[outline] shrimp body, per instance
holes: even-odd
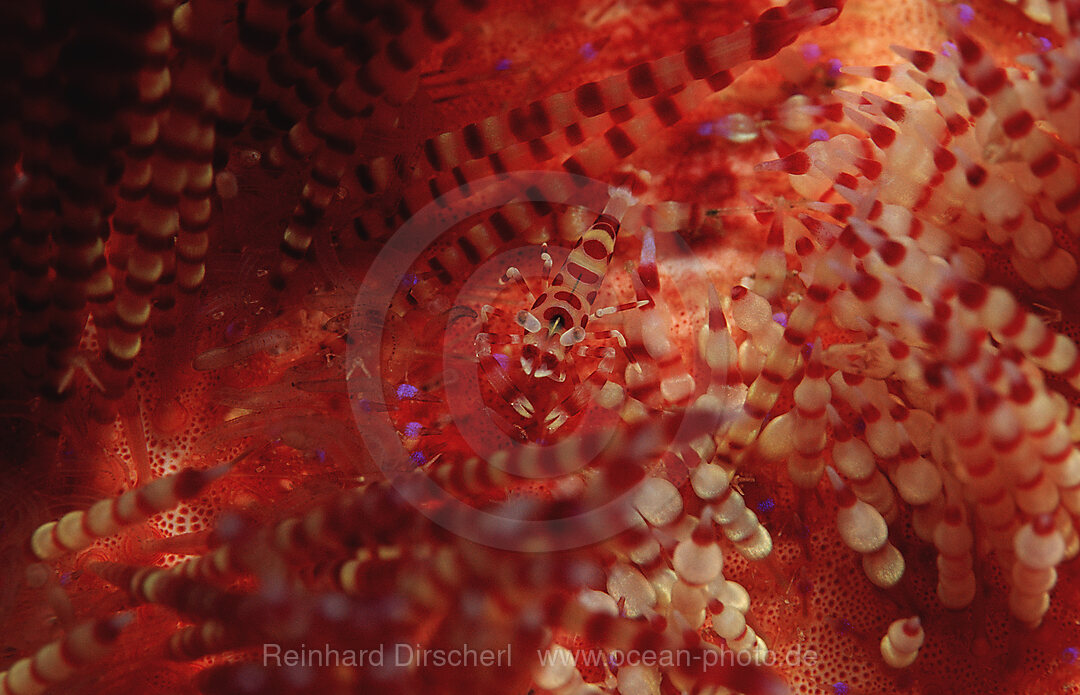
[[[492,342],[521,344],[520,367],[525,376],[531,379],[549,379],[562,384],[570,374],[576,389],[564,402],[577,403],[583,401],[586,386],[568,366],[572,364],[574,355],[601,358],[598,379],[611,371],[615,351],[610,347],[585,345],[590,321],[599,315],[594,307],[613,255],[621,221],[627,210],[638,202],[626,188],[612,188],[605,208],[578,240],[550,282],[546,282],[541,292],[533,295],[515,267],[508,269],[504,278],[515,278],[534,299],[530,307],[517,312],[514,319],[523,332],[507,337],[483,332],[477,337],[477,356],[491,384],[501,398],[523,417],[532,418],[538,415],[532,402],[515,383],[507,369],[491,355]],[[544,422],[557,421],[556,428],[569,417],[560,403],[545,415]],[[484,316],[503,312],[486,305],[481,312]],[[592,334],[597,338],[612,338],[616,330]],[[550,257],[544,252],[546,270],[550,270]]]
[[[626,189],[613,189],[613,196],[604,210],[578,240],[548,288],[539,295],[530,309],[518,314],[518,321],[525,331],[521,360],[522,369],[528,375],[538,378],[548,377],[560,382],[565,379],[566,350],[584,340],[595,302],[612,258],[622,216],[633,201]]]

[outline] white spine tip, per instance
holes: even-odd
[[[832,466],[825,466],[825,472],[833,489],[838,492],[845,487],[843,480]]]
[[[883,658],[888,665],[894,668],[904,668],[911,665],[917,658],[919,650],[924,642],[925,634],[918,616],[897,620],[891,623],[880,644],[880,650]]]

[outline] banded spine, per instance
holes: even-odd
[[[515,144],[524,144],[589,118],[611,113],[612,120],[617,119],[616,111],[636,100],[648,99],[725,73],[743,63],[770,57],[811,27],[828,22],[836,16],[836,9],[825,8],[812,11],[790,4],[796,10],[789,17],[782,7],[761,14],[750,26],[666,57],[636,65],[625,72],[594,82],[584,84],[572,91],[559,93],[465,127],[461,130],[444,133],[423,143],[427,163],[435,172],[452,169],[468,161],[488,157]]]
[[[86,548],[96,540],[115,534],[124,527],[140,522],[153,515],[171,508],[196,495],[209,483],[224,473],[227,467],[205,471],[189,469],[159,479],[114,498],[99,501],[85,511],[78,510],[68,513],[59,520],[43,524],[33,533],[30,543],[30,551],[38,560],[50,560]]]
[[[6,671],[0,673],[0,692],[4,695],[37,695],[58,684],[65,682],[86,666],[105,657],[122,632],[134,619],[131,613],[122,613],[114,616],[80,624],[65,636],[41,648],[32,656],[18,660]]]
[[[398,106],[409,99],[416,87],[419,61],[436,45],[451,37],[451,27],[468,13],[482,10],[486,2],[471,0],[466,2],[443,2],[434,4],[417,17],[402,16],[403,32],[391,38],[382,49],[356,71],[355,80],[345,79],[325,102],[326,108],[315,107],[305,121],[293,126],[286,139],[287,149],[298,157],[312,156],[311,170],[301,193],[301,199],[286,229],[281,248],[286,257],[281,261],[275,281],[279,284],[293,271],[311,243],[313,229],[324,216],[336,193],[356,150],[356,137],[350,130],[357,119],[378,97]]]

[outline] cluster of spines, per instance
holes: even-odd
[[[1055,332],[1004,289],[980,283],[984,261],[964,246],[987,230],[991,242],[1005,246],[1022,278],[1035,287],[1065,288],[1076,282],[1075,260],[1053,240],[1054,228],[1074,233],[1075,163],[1052,138],[1074,138],[1069,123],[1048,125],[1072,100],[1059,88],[1063,66],[1072,64],[1075,44],[1030,58],[1035,75],[996,67],[985,52],[955,21],[951,28],[957,48],[943,55],[895,48],[911,64],[844,71],[907,88],[908,96],[840,93],[847,120],[867,137],[837,136],[758,167],[788,173],[796,190],[814,199],[846,199],[846,209],[813,202],[785,221],[783,238],[774,240],[802,281],[804,298],[786,319],[789,330],[796,311],[819,303],[831,322],[855,338],[857,346],[810,344],[811,330],[802,341],[812,357],[795,376],[791,411],[776,414],[759,434],[752,424],[758,409],[744,406],[745,435],[733,427],[735,452],[752,442],[764,457],[787,461],[793,483],[815,488],[824,465],[839,499],[838,529],[846,544],[859,553],[889,553],[893,560],[863,565],[870,580],[882,587],[893,586],[903,573],[904,559],[888,541],[887,528],[901,504],[911,509],[914,532],[938,549],[938,598],[949,609],[966,608],[978,594],[973,556],[992,550],[1011,575],[1010,610],[1022,623],[1038,626],[1047,610],[1058,564],[1077,555],[1076,436],[1066,425],[1074,408],[1047,384],[1047,373],[1076,383],[1077,348],[1069,338]],[[740,288],[731,309],[746,337],[738,348],[741,372],[766,374],[761,356],[744,350],[778,345],[769,284],[754,280],[750,304]],[[886,663],[899,668],[912,663],[923,638],[918,619],[896,621],[881,644]],[[1010,168],[984,158],[984,147],[998,147],[1018,161]],[[834,440],[820,447],[821,435],[819,412],[829,424]],[[972,529],[981,529],[988,543],[976,546]],[[757,278],[769,277],[763,255]],[[736,314],[737,301],[756,310]]]
[[[106,11],[88,14],[65,26],[48,25],[32,7],[23,8],[12,21],[11,47],[24,46],[14,71],[22,95],[11,104],[18,112],[17,136],[22,136],[22,169],[28,178],[18,195],[17,241],[12,245],[22,341],[41,359],[31,358],[24,368],[55,396],[66,382],[90,310],[101,321],[108,314],[114,286],[105,264],[105,246],[122,166],[116,151],[130,136],[124,120],[138,101],[137,75],[151,62],[142,50],[141,40],[163,13],[162,6],[122,3]]]
[[[561,170],[581,176],[600,177],[637,151],[651,134],[672,126],[709,94],[725,89],[734,78],[732,71],[745,63],[770,57],[807,29],[834,19],[838,10],[829,6],[819,9],[794,3],[787,8],[775,8],[761,15],[752,25],[677,54],[635,66],[626,71],[508,112],[429,139],[424,143],[425,163],[416,170],[421,182],[407,188],[392,217],[365,215],[359,230],[363,236],[384,237],[388,225],[408,219],[426,204],[450,191],[465,190],[480,178],[524,168]],[[384,191],[400,174],[390,169],[387,160],[377,158],[356,168],[357,178],[367,193]]]
[[[957,234],[975,240],[985,233],[992,243],[1011,248],[1011,261],[1023,280],[1034,287],[1066,288],[1076,279],[1077,261],[1054,241],[1053,228],[1063,228],[1075,235],[1078,231],[1076,214],[1080,206],[1080,177],[1077,163],[1053,144],[1056,137],[1075,147],[1077,133],[1062,117],[1072,99],[1062,94],[1062,79],[1076,68],[1069,44],[1031,59],[1037,67],[1029,73],[997,66],[986,51],[956,23],[952,28],[957,49],[948,56],[896,47],[897,53],[911,64],[869,69],[846,69],[853,74],[908,87],[910,93],[926,93],[930,100],[901,96],[887,99],[864,92],[860,97],[850,95],[849,117],[867,133],[890,162],[899,160],[904,152],[919,173],[905,175],[897,185],[890,185],[893,201],[929,215],[958,216]],[[879,177],[886,159],[870,153],[871,175],[862,170],[869,185]],[[1011,158],[1026,165],[1026,175],[996,163]],[[982,159],[983,146],[1002,150],[993,163]],[[933,155],[911,160],[910,154],[922,150]]]
[[[26,368],[55,394],[67,389],[90,303],[101,340],[102,363],[87,372],[109,399],[98,404],[99,415],[108,419],[128,384],[153,313],[160,314],[152,325],[166,333],[175,325],[167,316],[179,293],[189,295],[201,286],[213,222],[215,191],[235,190],[221,166],[230,140],[245,133],[256,106],[286,134],[263,161],[278,168],[289,158],[310,159],[306,182],[281,246],[286,258],[272,278],[280,284],[307,252],[315,229],[336,197],[345,174],[359,162],[361,185],[381,166],[360,145],[366,129],[393,128],[393,111],[411,99],[418,85],[418,65],[434,46],[448,39],[462,19],[485,8],[485,2],[447,2],[381,6],[347,2],[295,3],[267,0],[244,3],[231,28],[226,4],[212,0],[182,4],[164,0],[156,3],[121,3],[114,16],[99,12],[85,28],[42,26],[32,7],[14,16],[16,27],[49,33],[19,61],[20,113],[5,118],[24,148],[22,167],[28,178],[19,196],[19,220],[12,228],[16,295],[23,339],[38,356]],[[560,159],[565,170],[599,176],[633,153],[656,127],[669,127],[706,95],[729,84],[733,67],[772,55],[806,29],[836,17],[834,4],[799,3],[763,14],[753,26],[578,89],[572,97],[556,95],[486,123],[464,127],[457,138],[433,138],[423,149],[434,172],[459,159],[468,168],[482,162],[495,173],[543,162],[555,150],[573,153]],[[57,82],[56,52],[74,37],[85,42],[109,42],[111,54],[129,56],[111,67],[83,60],[100,94],[93,98],[100,117],[76,128],[70,156],[50,158],[49,129],[62,130],[71,117],[63,100],[75,93]],[[412,205],[420,204],[443,187],[464,184],[483,173],[454,167],[454,179],[424,187]],[[565,128],[560,141],[544,145],[542,138],[556,128]],[[464,159],[452,153],[451,139],[469,153]],[[19,48],[24,37],[12,35],[9,45]],[[507,150],[516,143],[524,159]]]
[[[198,560],[170,569],[101,563],[90,566],[95,573],[127,593],[134,604],[154,604],[171,608],[193,623],[166,637],[162,652],[173,659],[190,660],[243,648],[289,632],[283,617],[296,610],[317,611],[309,630],[320,630],[334,640],[349,634],[351,645],[398,639],[408,644],[410,626],[423,615],[447,615],[461,610],[459,620],[471,620],[467,611],[449,599],[477,582],[498,593],[517,613],[540,601],[545,623],[552,628],[585,635],[604,649],[716,649],[701,640],[692,628],[706,618],[706,607],[733,649],[760,651],[764,647],[742,617],[750,604],[745,590],[720,575],[722,559],[707,511],[698,520],[676,511],[674,518],[659,518],[654,511],[656,500],[642,499],[639,504],[669,546],[668,532],[691,522],[698,530],[673,546],[673,569],[661,571],[657,555],[644,570],[674,594],[677,606],[650,605],[630,586],[646,580],[639,574],[608,581],[608,593],[590,589],[582,582],[600,570],[583,555],[505,555],[435,531],[428,521],[418,519],[390,485],[349,490],[317,506],[303,516],[283,519],[260,530],[244,520],[222,524],[217,541],[231,558],[212,571],[197,570]],[[397,619],[357,634],[351,622],[369,598],[391,589],[400,601]],[[294,573],[298,584],[285,596],[227,590],[242,576],[270,583],[282,572]],[[537,625],[521,624],[503,630],[499,639],[540,649],[546,637]],[[242,680],[235,665],[223,664],[209,668],[201,679],[228,693]],[[384,677],[406,688],[425,673],[401,669]],[[624,533],[617,542],[630,549],[649,533],[642,528]],[[326,586],[341,592],[336,611],[326,612]],[[317,677],[332,684],[334,672],[319,672]],[[623,612],[628,603],[639,606],[639,614]],[[646,562],[643,555],[630,551],[634,563]],[[668,495],[667,487],[646,494]],[[549,673],[552,688],[560,686]],[[655,485],[670,485],[659,478]]]
[[[442,2],[427,6],[402,6],[394,10],[386,9],[395,17],[385,26],[390,30],[370,56],[356,68],[354,75],[324,87],[325,97],[313,99],[306,117],[291,127],[281,146],[271,151],[271,163],[282,164],[283,152],[295,158],[311,158],[311,168],[301,194],[301,199],[285,231],[282,248],[287,258],[279,269],[278,281],[283,282],[306,252],[315,228],[336,196],[339,186],[356,154],[358,136],[366,123],[379,106],[399,106],[411,97],[417,86],[419,63],[434,47],[451,36],[451,27],[467,15],[483,9],[486,2]],[[318,35],[315,45],[324,38]]]

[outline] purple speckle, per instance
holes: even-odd
[[[773,315],[772,319],[778,324],[785,327],[787,326],[788,317],[786,313],[782,312],[778,312]]]
[[[503,58],[496,62],[495,66],[495,70],[499,71],[503,71],[508,70],[511,66],[511,61],[507,58]]]
[[[730,116],[723,116],[714,122],[715,132],[719,135],[726,138],[730,138],[734,131],[734,119]]]
[[[849,687],[846,683],[842,682],[837,682],[832,685],[834,695],[846,695],[850,692]]]
[[[828,77],[835,79],[841,74],[840,71],[843,66],[841,60],[833,58],[827,62],[828,70]]]
[[[753,141],[760,136],[760,125],[755,118],[746,114],[736,112],[726,115],[714,120],[701,123],[697,129],[697,133],[702,136],[718,136],[737,144],[741,144]]]
[[[593,60],[596,56],[597,52],[591,42],[588,42],[580,47],[579,52],[586,62]]]
[[[957,16],[960,22],[964,25],[970,24],[974,17],[974,10],[969,5],[963,4],[957,5]]]
[[[808,62],[815,62],[822,57],[822,52],[820,47],[814,43],[808,43],[802,47],[801,51],[804,59]]]
[[[1068,664],[1075,663],[1080,657],[1080,650],[1076,647],[1068,647],[1063,650],[1061,657],[1064,662]]]
[[[403,287],[412,287],[417,283],[418,279],[417,275],[413,273],[408,273],[403,277],[402,282]]]
[[[320,463],[325,463],[327,456],[325,450],[320,449],[315,451],[315,456],[316,460]]]
[[[756,506],[758,512],[765,514],[770,513],[775,507],[775,502],[773,498],[767,497],[759,502]]]
[[[827,141],[829,137],[828,133],[823,129],[818,128],[812,131],[809,138],[813,141]]]
[[[413,398],[419,393],[419,389],[411,384],[403,383],[397,387],[396,394],[399,399],[408,399]]]
[[[503,369],[507,369],[509,365],[510,360],[506,355],[499,353],[493,353],[492,356],[495,360]]]
[[[67,585],[71,580],[73,576],[73,572],[62,572],[59,579],[61,585]]]
[[[1044,37],[1040,37],[1036,40],[1038,40],[1039,48],[1040,52],[1045,52],[1050,50],[1053,46],[1052,42],[1048,38]]]
[[[942,52],[947,56],[951,57],[956,55],[957,48],[955,42],[947,41],[942,44]]]
[[[418,450],[413,452],[410,456],[411,460],[418,466],[424,464],[427,460],[426,456],[423,452]]]
[[[410,422],[405,425],[403,433],[404,433],[406,437],[413,438],[418,437],[424,426],[418,422]]]

